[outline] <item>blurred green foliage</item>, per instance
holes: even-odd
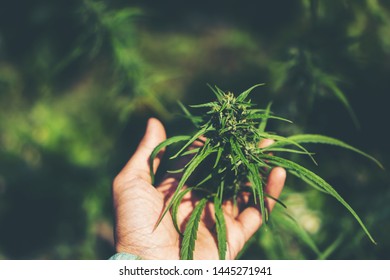
[[[388,168],[389,140],[386,126],[387,95],[390,90],[388,75],[390,68],[390,2],[377,0],[341,1],[309,0],[277,1],[199,1],[195,4],[173,1],[129,1],[85,0],[31,1],[4,2],[0,7],[0,259],[107,259],[113,252],[111,197],[111,181],[131,155],[142,135],[147,117],[156,116],[165,122],[169,135],[180,134],[190,126],[178,116],[177,99],[187,104],[201,103],[213,98],[205,83],[218,84],[222,89],[238,92],[254,84],[264,82],[268,85],[254,93],[254,99],[261,108],[272,100],[277,114],[293,120],[295,125],[271,123],[271,129],[285,135],[298,132],[325,134],[345,141],[373,155]],[[333,147],[310,147],[320,165],[312,169],[330,182],[361,216],[379,244],[372,245],[351,216],[331,198],[308,189],[302,183],[289,178],[283,198],[287,205],[287,212],[276,208],[270,225],[262,228],[248,244],[240,258],[304,259],[323,258],[346,259],[388,259],[390,246],[387,235],[390,229],[389,174],[356,155]],[[309,165],[305,158],[297,156],[294,160]]]

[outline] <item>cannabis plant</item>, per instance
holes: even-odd
[[[332,196],[340,202],[355,218],[371,241],[376,243],[360,218],[352,208],[338,193],[334,188],[323,179],[311,171],[293,161],[274,154],[274,152],[282,152],[304,154],[311,158],[315,164],[314,156],[301,144],[306,143],[318,143],[336,145],[356,152],[372,160],[381,167],[380,163],[373,157],[339,140],[327,136],[308,134],[297,135],[285,137],[272,133],[266,132],[267,120],[272,119],[290,122],[289,120],[273,115],[268,104],[267,109],[257,109],[248,97],[251,91],[261,85],[256,85],[236,96],[230,92],[224,92],[217,87],[210,87],[216,97],[215,101],[190,107],[203,109],[204,113],[198,116],[192,115],[186,107],[179,103],[185,114],[192,122],[196,128],[194,134],[174,136],[162,142],[155,148],[150,157],[151,176],[154,181],[153,166],[153,161],[159,152],[166,147],[180,142],[184,142],[170,159],[178,159],[179,157],[191,155],[191,160],[181,169],[170,172],[181,172],[181,178],[171,200],[164,210],[156,226],[160,223],[166,212],[171,211],[173,222],[177,230],[183,237],[180,255],[182,259],[192,259],[199,222],[207,201],[214,202],[218,249],[220,260],[225,258],[227,247],[226,229],[222,207],[224,201],[231,198],[235,203],[239,194],[248,191],[248,185],[254,201],[258,206],[266,223],[270,215],[263,199],[267,196],[282,204],[282,202],[270,196],[264,192],[265,179],[267,178],[267,170],[277,166],[285,168],[287,172],[301,179],[316,189]],[[178,225],[177,218],[178,208],[184,196],[190,191],[196,191],[201,197],[190,216],[182,234]],[[199,180],[188,184],[190,176],[202,166],[209,164],[211,160],[212,168]],[[260,148],[258,144],[262,139],[273,139],[274,143],[266,147]],[[189,149],[195,141],[201,141],[202,146]]]

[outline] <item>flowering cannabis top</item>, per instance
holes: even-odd
[[[264,202],[264,196],[269,196],[263,191],[267,170],[273,167],[280,166],[284,168],[291,174],[300,178],[311,186],[336,198],[340,203],[346,207],[359,223],[370,239],[375,242],[359,217],[347,202],[338,194],[336,190],[320,177],[311,171],[288,159],[270,154],[272,152],[285,152],[306,154],[315,162],[311,154],[300,144],[305,143],[318,143],[336,145],[356,152],[372,160],[382,167],[376,159],[365,153],[339,140],[325,136],[319,135],[306,134],[284,137],[269,133],[265,131],[268,119],[275,119],[290,122],[290,121],[273,115],[270,110],[270,105],[265,109],[256,109],[248,96],[252,90],[261,85],[256,85],[236,96],[230,92],[224,92],[217,87],[211,88],[217,99],[212,102],[195,105],[189,107],[206,110],[201,116],[194,116],[180,103],[181,108],[197,129],[192,135],[184,135],[174,136],[164,141],[155,148],[150,157],[151,175],[154,181],[153,166],[153,160],[161,149],[178,142],[186,142],[170,159],[175,159],[182,156],[191,155],[191,160],[181,169],[173,171],[183,173],[175,192],[157,224],[158,225],[166,213],[171,209],[174,224],[178,232],[183,235],[181,254],[181,259],[192,259],[198,226],[203,209],[208,201],[214,201],[217,238],[220,258],[224,260],[226,253],[226,231],[222,207],[223,201],[232,198],[234,202],[240,192],[249,190],[252,194],[254,202],[258,205],[266,222],[268,218],[268,212]],[[176,217],[181,200],[190,191],[197,190],[204,194],[195,207],[186,225],[184,235],[180,232]],[[195,170],[211,161],[213,167],[197,182],[188,186],[188,179]],[[272,139],[275,143],[262,149],[257,145],[263,139]],[[202,146],[188,149],[195,141],[202,141]]]

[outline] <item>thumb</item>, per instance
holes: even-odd
[[[120,173],[120,175],[125,177],[127,179],[134,177],[139,177],[148,182],[151,183],[150,170],[149,158],[152,152],[156,146],[166,139],[166,133],[164,127],[160,121],[154,118],[150,118],[147,123],[146,130],[144,136],[132,157],[130,159]],[[157,156],[154,160],[154,166],[156,170],[161,160]]]

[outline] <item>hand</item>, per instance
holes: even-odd
[[[180,259],[180,237],[174,227],[170,213],[166,214],[157,228],[154,227],[178,184],[177,174],[168,174],[159,186],[155,187],[151,185],[148,160],[153,149],[160,143],[166,139],[166,134],[163,125],[156,119],[151,118],[148,122],[145,134],[136,151],[129,161],[115,179],[113,185],[113,195],[116,223],[115,227],[116,247],[117,252],[124,252],[131,253],[145,259]],[[223,206],[226,223],[228,247],[227,252],[227,259],[234,259],[248,240],[258,229],[262,223],[262,217],[258,208],[248,205],[239,211],[228,200]],[[218,259],[218,250],[215,238],[214,222],[212,217],[213,205],[210,201],[206,207],[199,225],[194,255],[194,259]],[[284,168],[276,167],[270,173],[265,191],[273,197],[279,197],[285,182],[286,174]],[[183,228],[198,199],[190,192],[183,200],[179,208],[178,218],[179,226]],[[275,201],[265,197],[269,212],[274,207]],[[157,156],[153,166],[157,169],[160,160]],[[265,146],[270,144],[266,142],[259,144]]]

